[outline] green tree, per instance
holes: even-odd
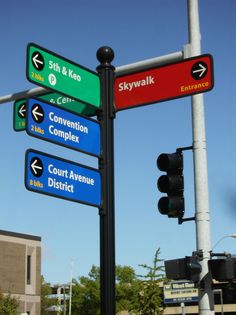
[[[41,276],[41,315],[50,315],[57,314],[47,311],[47,310],[50,306],[58,304],[56,299],[52,299],[48,297],[52,292],[51,286],[50,283],[47,283],[44,278],[45,277]]]
[[[11,297],[10,293],[6,295],[3,295],[0,291],[0,314],[3,315],[16,315],[18,314],[19,300],[13,297]]]
[[[129,266],[122,266],[118,265],[117,267],[116,265],[116,280],[118,283],[122,283],[129,284],[133,282],[136,278],[135,272],[133,268]]]
[[[159,265],[163,260],[159,259],[160,249],[158,249],[155,253],[153,262],[153,266],[149,266],[145,264],[139,265],[147,271],[146,275],[141,275],[137,276],[138,280],[133,284],[133,294],[134,294],[129,311],[133,311],[135,314],[146,315],[159,315],[163,314],[163,303],[162,290],[160,287],[160,282],[163,282],[164,278],[164,265]]]
[[[73,279],[74,287],[73,285],[72,304],[72,315],[100,315],[100,272],[99,267],[92,266],[91,270],[89,273],[88,277],[80,277],[78,283]]]
[[[74,287],[73,285],[72,306],[72,315],[100,315],[100,268],[92,265],[92,269],[89,273],[88,277],[80,277],[79,282],[73,279]],[[123,310],[127,310],[130,305],[130,301],[133,296],[133,292],[132,285],[135,280],[135,273],[134,269],[128,266],[116,266],[116,309],[118,313]]]
[[[118,313],[124,310],[128,310],[131,306],[131,302],[133,298],[134,293],[133,288],[133,286],[136,280],[136,277],[135,272],[133,268],[128,266],[118,266],[120,265],[116,266],[116,312]]]
[[[130,311],[130,314],[149,315],[159,315],[163,314],[163,305],[162,290],[159,285],[164,279],[164,266],[160,266],[159,264],[162,260],[159,259],[160,250],[158,249],[155,254],[153,266],[149,266],[145,264],[141,265],[148,272],[143,276],[136,276],[134,269],[128,266],[116,266],[116,310],[117,314],[123,310]],[[74,284],[72,294],[72,315],[100,315],[100,268],[93,265],[87,277],[80,277],[79,281],[73,280]]]

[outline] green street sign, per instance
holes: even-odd
[[[80,65],[66,59],[31,42],[27,47],[27,64],[26,75],[28,80],[39,85],[60,93],[86,104],[92,105],[100,109],[100,80],[98,74]]]
[[[89,106],[83,103],[62,95],[62,94],[51,92],[53,93],[46,93],[37,95],[38,98],[46,101],[56,105],[63,108],[67,109],[77,114],[81,114],[88,117],[95,116],[96,114],[97,109],[93,106]],[[20,99],[14,102],[13,119],[13,127],[15,131],[20,131],[25,130],[25,126],[27,99]]]
[[[21,131],[26,129],[26,99],[21,99],[14,102],[13,117],[13,127],[15,131]]]
[[[97,111],[97,108],[90,106],[87,105],[79,101],[77,101],[61,94],[57,93],[45,93],[47,94],[43,94],[36,96],[39,98],[63,108],[67,109],[73,112],[78,114],[82,114],[86,116],[95,116]]]

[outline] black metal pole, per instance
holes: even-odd
[[[102,205],[99,210],[100,218],[100,285],[101,307],[101,315],[115,315],[115,233],[114,184],[114,123],[115,113],[113,105],[114,93],[114,72],[115,68],[110,64],[114,57],[114,51],[109,47],[101,47],[97,52],[97,58],[100,64],[97,68],[101,83],[101,110],[98,118],[100,120],[102,128],[102,153],[99,162],[99,169],[102,175]]]

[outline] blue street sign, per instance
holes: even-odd
[[[34,150],[30,149],[26,151],[25,170],[25,185],[28,190],[52,196],[98,207],[101,205],[101,175],[98,170],[85,166],[50,155]]]
[[[36,98],[29,98],[27,105],[26,130],[29,135],[48,141],[95,156],[99,156],[101,149],[101,130],[99,122],[93,119],[79,115]]]

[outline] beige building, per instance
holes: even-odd
[[[19,299],[20,304],[19,307],[19,314],[36,315],[40,315],[40,301],[41,279],[41,237],[30,235],[0,230],[0,289],[2,293],[9,293],[13,296]]]

